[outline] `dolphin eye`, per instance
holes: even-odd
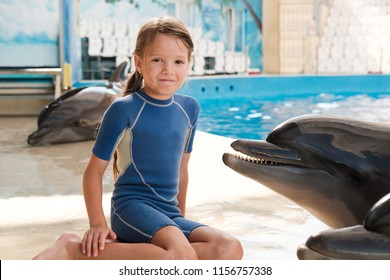
[[[367,181],[366,177],[359,173],[355,171],[351,171],[349,174],[349,176],[354,183],[363,187],[366,185],[366,181]]]

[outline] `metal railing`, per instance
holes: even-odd
[[[45,75],[52,76],[53,80],[54,92],[54,98],[60,97],[61,93],[61,87],[62,69],[60,68],[8,68],[6,69],[0,69],[0,75],[9,75],[13,76],[24,75]],[[14,94],[18,92],[16,91],[8,90],[8,93]],[[31,91],[32,94],[35,91]]]

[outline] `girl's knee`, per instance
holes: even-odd
[[[199,258],[198,257],[195,250],[191,247],[193,246],[181,246],[183,247],[173,248],[170,250],[168,250],[168,258],[172,260],[196,260]]]
[[[235,260],[237,260],[242,259],[243,255],[243,249],[241,244],[239,240],[236,238],[232,236],[225,234],[226,235],[221,235],[216,242],[215,246],[216,248],[216,259]]]
[[[60,236],[54,244],[41,252],[32,259],[37,260],[50,260],[48,259],[59,260],[72,259],[75,255],[71,254],[80,249],[81,239],[77,235],[73,234],[65,233]],[[75,250],[69,249],[71,248],[75,248]]]
[[[182,232],[176,227],[171,226],[167,226],[167,227],[160,229],[154,236],[151,243],[163,249],[165,253],[162,258],[166,259],[175,260],[194,260],[199,259],[196,252]]]

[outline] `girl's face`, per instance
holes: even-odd
[[[173,36],[158,33],[145,55],[142,59],[135,55],[135,64],[139,72],[143,75],[144,81],[144,86],[143,91],[150,96],[156,99],[169,99],[182,85],[187,75],[189,65],[188,50],[185,44],[179,39]]]

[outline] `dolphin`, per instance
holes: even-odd
[[[31,145],[40,145],[64,143],[91,140],[95,139],[96,130],[104,113],[111,103],[118,97],[121,90],[124,73],[127,63],[123,61],[115,70],[111,76],[107,84],[81,87],[69,90],[52,102],[47,105],[39,114],[37,124],[39,128],[28,136],[27,143]]]
[[[358,225],[337,229],[330,229],[314,234],[307,240],[306,244],[298,246],[297,254],[298,258],[302,260],[311,259],[321,260],[328,259],[372,259],[377,260],[390,259],[390,194],[387,194],[376,203],[367,213],[362,225]]]
[[[265,140],[256,141],[243,139],[234,141],[231,146],[238,154],[224,153],[223,162],[235,171],[256,181],[289,199],[303,208],[332,228],[340,228],[362,224],[367,213],[374,204],[390,192],[390,125],[386,124],[360,121],[332,115],[304,115],[287,120],[271,131]]]

